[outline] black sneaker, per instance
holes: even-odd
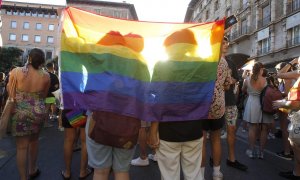
[[[290,154],[285,154],[283,150],[282,152],[276,153],[277,156],[283,159],[288,160],[292,160],[293,156]]]
[[[227,165],[231,167],[235,168],[239,170],[246,171],[248,168],[246,165],[242,164],[236,160],[233,162],[227,159]]]
[[[289,179],[294,180],[300,180],[300,176],[295,176],[293,173],[293,171],[288,171],[286,172],[281,172],[280,171],[279,176]]]

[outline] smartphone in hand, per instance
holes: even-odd
[[[230,15],[232,16],[227,17],[225,21],[225,29],[229,28],[230,27],[238,22],[236,16],[234,15]]]

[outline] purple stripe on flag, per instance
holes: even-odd
[[[142,120],[151,121],[155,121],[160,120],[160,122],[173,121],[182,121],[193,120],[206,119],[208,115],[209,108],[211,103],[203,101],[196,103],[192,103],[154,104],[144,103],[140,101],[135,98],[128,96],[106,92],[97,92],[93,92],[85,93],[63,93],[63,100],[65,109],[72,109],[77,108],[88,110],[98,110],[112,112],[124,115],[133,117],[137,117]]]

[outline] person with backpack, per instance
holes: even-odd
[[[249,148],[246,152],[249,158],[255,158],[256,156],[255,144],[257,139],[257,133],[261,123],[262,116],[263,116],[260,103],[260,96],[261,92],[264,88],[266,85],[266,77],[263,76],[264,67],[262,63],[258,62],[256,62],[253,67],[252,72],[252,73],[249,78],[246,79],[243,85],[243,91],[247,91],[249,95],[248,98],[246,105],[244,114],[243,119],[249,123]],[[261,143],[260,146],[259,150],[258,155],[259,158],[263,158],[263,143]],[[261,134],[262,140],[264,135],[266,136],[267,129],[264,125],[263,127],[263,131]]]
[[[260,102],[262,113],[261,126],[260,131],[260,147],[258,157],[261,159],[265,158],[264,157],[264,149],[267,142],[268,133],[272,123],[274,122],[274,114],[276,114],[278,110],[279,109],[273,109],[272,102],[283,98],[283,94],[279,91],[278,87],[275,82],[275,78],[271,76],[269,76],[267,77],[266,77],[267,83],[267,84],[261,92],[260,97]],[[263,75],[264,76],[267,76],[267,69],[266,71]]]

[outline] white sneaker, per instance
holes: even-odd
[[[223,174],[220,172],[216,172],[218,173],[213,172],[213,178],[211,179],[216,180],[223,180]]]
[[[275,139],[275,135],[273,133],[269,133],[268,135],[268,139]]]
[[[149,165],[149,161],[147,157],[145,160],[144,160],[139,157],[135,159],[134,158],[131,162],[131,165],[136,166],[148,166]]]
[[[227,132],[224,132],[221,136],[220,138],[222,139],[226,139],[227,137]]]
[[[148,156],[148,160],[149,159],[156,162],[157,160],[157,155],[156,154],[152,155],[154,154],[149,154]]]
[[[253,150],[247,149],[246,154],[246,156],[247,154],[249,158],[255,158],[255,156]]]

